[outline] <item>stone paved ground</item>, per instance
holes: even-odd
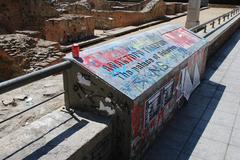
[[[188,103],[180,110],[163,131],[146,154],[145,160],[240,160],[240,66],[239,68],[240,60],[240,30],[238,30],[225,46],[208,62],[205,79],[193,94]]]

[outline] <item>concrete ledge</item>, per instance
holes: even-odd
[[[107,119],[99,118],[94,118],[88,117],[87,119],[83,118],[76,114],[73,115],[57,110],[45,116],[25,127],[19,129],[4,137],[0,140],[0,144],[3,146],[0,151],[0,159],[47,159],[51,160],[56,159],[93,159],[92,156],[99,160],[98,155],[102,159],[106,159],[110,156],[111,140],[109,135],[110,133],[110,127],[108,126],[109,122]]]
[[[240,26],[240,14],[234,18],[227,23],[222,26],[214,32],[207,37],[206,38],[209,44],[208,51],[208,57],[212,55],[214,53],[219,49],[221,48],[221,47],[232,35]]]
[[[223,4],[209,4],[209,7],[216,8],[236,8],[237,6],[237,5]]]

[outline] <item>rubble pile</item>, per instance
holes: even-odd
[[[7,34],[5,35],[0,35],[0,68],[1,74],[0,72],[0,77],[4,77],[4,79],[8,79],[14,77],[14,76],[23,74],[38,70],[45,67],[57,62],[59,60],[64,56],[64,53],[59,52],[58,47],[58,43],[54,42],[47,41],[40,39],[30,37],[26,35],[20,34]]]

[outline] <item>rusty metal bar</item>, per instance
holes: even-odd
[[[45,68],[41,70],[24,75],[10,80],[8,80],[4,82],[0,83],[0,94],[2,94],[4,93],[15,89],[28,84],[36,81],[50,76],[58,73],[65,70],[69,69],[71,66],[71,62],[69,61],[65,61],[58,64]]]

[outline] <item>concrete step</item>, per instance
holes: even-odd
[[[102,118],[87,114],[83,115],[82,113],[76,113],[72,115],[66,112],[59,110],[57,110],[33,122],[27,126],[23,127],[0,139],[1,148],[0,153],[0,159],[47,159],[51,160],[56,159],[60,160],[61,159],[93,159],[99,160],[106,159],[110,156],[111,140],[111,127],[109,126],[110,122],[108,118]]]

